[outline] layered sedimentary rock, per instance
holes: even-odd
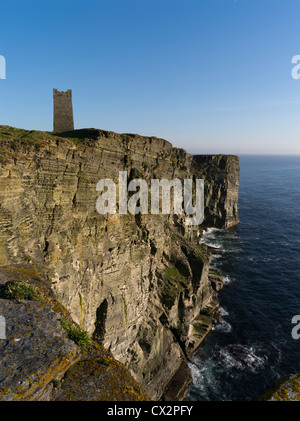
[[[118,360],[125,364],[138,382],[152,399],[182,399],[185,395],[191,376],[186,359],[199,345],[218,317],[217,282],[209,274],[211,255],[207,247],[198,243],[203,229],[208,226],[227,228],[238,224],[237,202],[238,198],[239,170],[238,158],[234,156],[192,156],[182,149],[174,148],[166,140],[129,134],[119,134],[93,129],[75,131],[58,135],[42,132],[31,132],[2,126],[0,132],[1,151],[0,186],[0,265],[19,264],[30,261],[47,281],[58,301],[66,307],[76,323],[86,330]],[[108,178],[118,183],[119,171],[126,171],[130,180],[141,177],[149,183],[151,179],[205,179],[205,220],[201,226],[186,226],[184,215],[139,215],[124,214],[100,215],[96,210],[96,202],[99,195],[95,188],[99,179]]]

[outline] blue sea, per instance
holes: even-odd
[[[264,393],[275,385],[278,377],[300,372],[300,340],[293,339],[291,332],[293,328],[292,318],[300,313],[300,156],[249,156],[240,156],[240,188],[239,201],[240,225],[230,230],[207,229],[203,241],[222,252],[214,255],[212,265],[223,272],[225,286],[219,293],[221,317],[220,321],[191,359],[190,364],[194,380],[189,390],[188,399],[192,401],[256,401]],[[233,351],[237,348],[242,351],[242,360]]]

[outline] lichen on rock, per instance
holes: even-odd
[[[261,401],[300,401],[300,374],[293,374],[288,376],[283,376],[278,379],[277,384],[274,388],[268,391],[258,399]]]

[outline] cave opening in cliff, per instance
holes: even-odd
[[[107,299],[104,299],[98,308],[96,314],[95,331],[94,329],[93,337],[98,343],[102,344],[103,341],[105,336],[106,330],[106,322],[108,306],[108,302]]]

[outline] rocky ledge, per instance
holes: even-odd
[[[105,385],[105,376],[118,376],[112,368],[122,366],[133,379],[128,384],[136,399],[148,396],[152,399],[179,400],[184,399],[192,378],[187,362],[188,357],[197,349],[218,319],[218,291],[222,286],[222,277],[210,270],[211,250],[199,241],[205,227],[229,228],[239,223],[238,212],[239,162],[236,156],[210,155],[193,156],[162,139],[88,129],[59,134],[24,130],[0,125],[0,265],[3,269],[32,267],[38,272],[40,281],[59,306],[67,311],[73,323],[89,334],[100,348],[90,350],[90,354],[85,356],[63,335],[58,316],[52,313],[48,304],[2,302],[1,313],[9,319],[8,328],[14,329],[13,337],[1,344],[7,367],[19,367],[9,383],[8,370],[0,382],[3,399],[40,399],[44,398],[70,400],[75,396],[79,399],[90,399],[81,379],[90,371]],[[110,178],[118,184],[119,171],[127,171],[128,181],[142,177],[147,183],[152,179],[204,179],[205,195],[205,220],[201,226],[186,226],[182,215],[155,215],[125,214],[101,215],[95,210],[99,194],[95,188],[99,179]],[[20,317],[30,311],[32,320],[38,318],[36,334],[26,329],[25,318],[19,323],[14,315],[18,305]],[[50,396],[46,388],[54,377],[63,378],[62,388]],[[30,337],[37,337],[40,328],[42,341],[33,347],[28,342]],[[20,347],[20,360],[14,360],[11,350],[16,346]],[[125,388],[121,394],[115,393],[116,400],[127,397]],[[101,390],[98,381],[89,376],[90,384],[97,384],[96,390]],[[101,364],[102,358],[111,358],[114,363]],[[105,394],[99,392],[97,399],[105,398]],[[22,390],[18,388],[18,382],[24,385]],[[28,369],[34,361],[35,367]]]

